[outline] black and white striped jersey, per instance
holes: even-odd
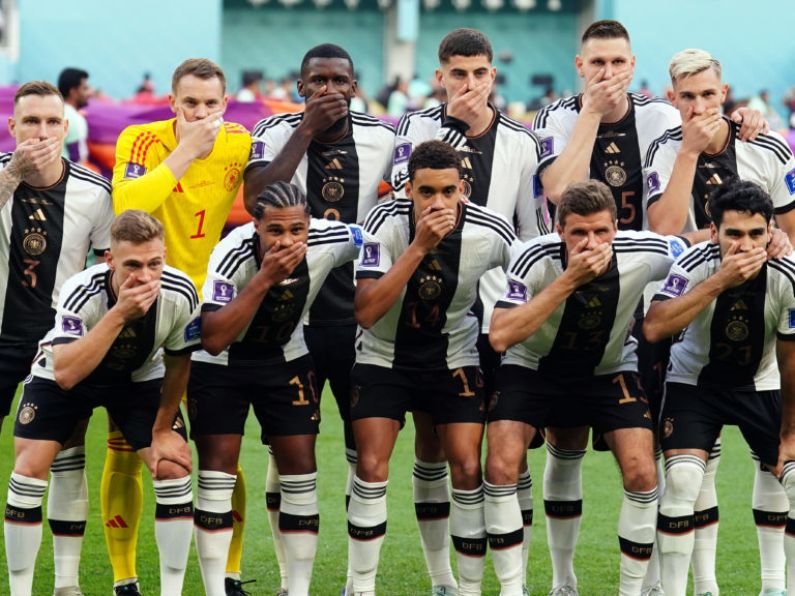
[[[791,150],[783,138],[776,133],[761,134],[753,141],[744,142],[739,140],[739,125],[727,119],[730,130],[726,145],[722,151],[714,155],[703,153],[698,158],[692,189],[692,200],[684,232],[689,232],[707,227],[710,221],[707,204],[714,191],[731,180],[737,179],[755,182],[770,194],[777,214],[785,213],[795,208],[795,159]],[[677,154],[683,142],[682,125],[664,132],[649,148],[644,162],[644,203],[647,207],[661,198],[670,180]]]
[[[50,188],[37,188],[21,183],[0,213],[0,343],[34,346],[52,326],[60,289],[66,280],[85,268],[86,257],[91,246],[101,255],[109,246],[109,231],[114,216],[109,181],[79,165],[65,160],[62,178]],[[12,153],[0,154],[0,169],[10,164]]]
[[[666,377],[667,381],[700,386],[724,387],[736,390],[776,390],[780,388],[780,379],[775,351],[776,339],[795,341],[795,259],[787,257],[780,259],[771,259],[763,267],[757,277],[737,287],[726,290],[707,306],[674,341]],[[653,300],[667,300],[685,295],[720,269],[721,261],[719,245],[708,241],[695,245],[682,255],[673,266],[665,282]]]
[[[302,323],[331,270],[356,259],[362,244],[362,230],[358,225],[313,218],[310,226],[306,256],[289,277],[269,290],[251,321],[228,348],[215,357],[203,350],[194,353],[193,360],[228,366],[258,366],[292,361],[308,353],[304,338]],[[237,227],[217,245],[210,258],[208,273],[202,292],[202,311],[219,310],[234,300],[260,269],[259,238],[252,223]]]
[[[436,139],[447,142],[457,149],[461,157],[465,193],[470,201],[500,214],[513,224],[517,236],[522,240],[529,240],[550,231],[551,222],[536,174],[540,149],[537,137],[523,125],[495,110],[495,119],[487,131],[477,137],[467,137],[445,121],[445,104],[436,107],[404,115],[398,124],[392,172],[392,183],[397,197],[405,198],[405,184],[408,179],[408,162],[413,148],[425,141]],[[481,282],[480,297],[483,306],[482,331],[487,334],[494,302],[501,296],[505,278],[502,269],[486,273]]]
[[[591,156],[589,177],[606,183],[613,194],[618,210],[619,230],[644,230],[642,165],[644,158],[651,144],[667,130],[681,123],[680,115],[674,107],[663,99],[646,97],[635,93],[629,93],[629,111],[620,122],[600,124]],[[541,156],[539,168],[539,175],[564,151],[572,134],[581,110],[582,94],[561,99],[540,110],[535,118],[533,127],[541,141]]]
[[[361,223],[377,202],[380,181],[389,179],[394,141],[394,131],[391,125],[378,119],[362,113],[350,112],[348,134],[336,143],[326,144],[312,141],[291,181],[307,194],[312,216],[350,223]],[[352,263],[347,263],[331,273],[309,312],[309,325],[333,325],[354,324],[353,309],[354,284]],[[289,142],[293,133],[303,118],[303,113],[274,115],[259,122],[252,131],[252,149],[247,168],[267,166]]]
[[[369,364],[395,369],[444,370],[479,364],[476,346],[480,324],[471,309],[477,299],[478,280],[488,271],[496,267],[506,267],[510,260],[510,251],[516,240],[512,227],[506,219],[489,209],[470,203],[461,202],[457,227],[425,256],[395,303],[371,328],[362,330],[356,351],[356,363]],[[414,239],[415,228],[413,203],[405,198],[376,206],[365,222],[365,238],[356,274],[357,279],[377,279],[384,275],[406,250]]]
[[[185,354],[194,350],[200,345],[200,319],[198,294],[189,276],[173,267],[165,266],[162,272],[160,294],[145,316],[126,324],[97,368],[82,383],[111,384],[129,382],[139,382],[162,378],[165,371],[161,352],[171,355]],[[55,324],[40,343],[40,350],[32,366],[33,376],[54,380],[52,346],[78,340],[92,330],[116,303],[116,297],[111,284],[113,274],[105,263],[88,268],[67,280],[62,289],[55,316]]]
[[[555,310],[534,334],[507,350],[502,363],[524,366],[545,373],[582,378],[637,370],[636,339],[630,335],[630,327],[645,287],[652,281],[664,279],[676,257],[686,249],[686,242],[680,238],[662,236],[649,232],[619,231],[613,242],[613,261],[607,272],[579,288]],[[497,304],[497,308],[509,308],[522,305],[540,293],[564,272],[566,255],[565,244],[557,234],[550,234],[525,244],[515,252],[508,271],[508,285],[503,297]]]

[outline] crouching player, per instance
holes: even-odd
[[[651,415],[637,376],[636,340],[629,334],[633,314],[647,284],[665,278],[676,256],[687,247],[682,239],[645,232],[617,232],[616,204],[607,186],[597,180],[571,184],[559,199],[557,233],[533,240],[516,252],[508,271],[508,290],[494,310],[489,337],[496,352],[507,351],[498,374],[497,391],[490,405],[485,492],[496,496],[486,503],[487,529],[492,542],[510,543],[522,528],[522,517],[516,495],[517,472],[528,445],[538,429],[548,426],[565,427],[592,426],[595,436],[602,435],[622,470],[624,493],[618,531],[621,554],[619,595],[639,595],[654,543],[658,498]],[[494,565],[505,596],[521,593],[522,556],[518,548],[493,550]],[[581,511],[570,503],[559,515],[578,515]]]
[[[178,407],[189,377],[190,352],[199,345],[198,295],[189,277],[165,264],[163,229],[159,221],[141,211],[129,210],[118,216],[111,226],[111,248],[106,254],[106,261],[69,278],[60,292],[54,327],[44,338],[21,397],[14,428],[16,460],[9,484],[4,529],[11,595],[31,595],[36,558],[41,542],[42,500],[51,463],[80,420],[88,418],[95,407],[104,406],[152,473],[157,505],[155,531],[160,554],[161,594],[171,596],[181,592],[191,539],[192,517],[191,457]]]
[[[202,318],[202,351],[196,353],[188,391],[188,401],[192,435],[196,442],[199,456],[198,498],[195,519],[197,549],[207,596],[223,596],[225,569],[232,532],[232,494],[243,432],[250,405],[262,426],[262,438],[269,442],[275,457],[280,478],[281,502],[279,525],[284,540],[289,596],[301,596],[308,593],[316,549],[319,524],[314,446],[319,424],[319,403],[312,361],[304,340],[302,322],[330,271],[357,258],[363,235],[360,227],[322,219],[311,220],[305,195],[295,185],[280,181],[269,185],[258,195],[253,222],[235,229],[213,250],[203,291]]]
[[[795,591],[795,542],[793,538],[795,489],[795,436],[793,429],[795,362],[795,261],[790,257],[769,259],[766,250],[771,237],[774,208],[769,194],[750,181],[737,181],[719,188],[709,200],[711,240],[696,245],[680,257],[652,303],[642,330],[650,342],[680,334],[672,346],[662,413],[661,443],[666,460],[666,490],[661,500],[658,533],[664,591],[669,596],[685,595],[691,556],[694,546],[694,505],[699,494],[709,452],[723,425],[736,425],[766,468],[779,474],[789,500],[789,516],[784,543],[787,559],[788,591]],[[764,593],[784,593],[781,589]]]
[[[416,147],[409,160],[406,193],[411,200],[398,199],[375,207],[365,221],[366,238],[358,270],[354,309],[362,333],[352,374],[351,418],[359,457],[349,508],[349,559],[355,594],[373,594],[381,544],[386,530],[386,491],[389,459],[407,410],[429,413],[448,459],[453,489],[453,506],[450,518],[452,540],[457,553],[460,594],[479,594],[486,546],[480,456],[485,416],[483,383],[476,344],[480,327],[471,309],[477,298],[478,282],[486,272],[496,267],[507,267],[515,237],[511,226],[505,218],[483,207],[462,201],[461,157],[450,145],[440,141],[429,141]]]

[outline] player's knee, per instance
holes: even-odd
[[[486,480],[492,484],[499,485],[506,485],[515,484],[518,480],[518,471],[519,467],[515,461],[511,458],[503,457],[501,453],[495,453],[492,449],[487,456],[485,470]]]
[[[473,453],[464,458],[454,460],[450,459],[450,475],[453,486],[460,489],[469,490],[475,489],[480,484],[481,478],[481,470],[480,461],[477,453]]]
[[[189,474],[187,470],[178,464],[165,460],[161,460],[158,465],[154,480],[167,480],[183,478]]]
[[[366,482],[385,482],[388,477],[388,462],[385,460],[374,455],[359,453],[358,458],[356,475],[362,480]]]
[[[636,492],[644,492],[652,490],[657,484],[657,472],[655,462],[652,457],[645,457],[643,458],[634,458],[625,469],[623,475],[623,482],[625,490]]]
[[[669,464],[666,474],[666,478],[665,495],[682,502],[695,504],[699,494],[704,474],[704,470],[702,466],[689,462],[678,462],[675,460]]]

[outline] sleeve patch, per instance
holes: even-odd
[[[199,339],[201,334],[201,318],[197,317],[190,322],[185,328],[184,333],[184,341],[187,342],[193,341]]]
[[[662,290],[662,292],[666,293],[672,296],[680,296],[683,294],[689,280],[683,276],[673,273],[668,277]]]
[[[506,297],[513,300],[519,300],[525,302],[527,301],[527,287],[523,284],[517,281],[509,280],[508,283],[508,291]]]
[[[62,328],[63,332],[73,335],[80,336],[84,336],[84,328],[82,320],[76,317],[64,316],[62,319]]]
[[[791,171],[786,174],[785,179],[788,190],[790,195],[795,194],[795,167]]]
[[[659,192],[661,187],[658,173],[655,171],[649,173],[646,182],[649,195]]]
[[[377,243],[368,243],[363,244],[363,256],[361,261],[361,265],[368,266],[378,266],[380,262],[380,245]]]
[[[252,142],[249,160],[259,160],[264,159],[265,151],[265,144],[263,141],[256,140],[252,141]]]
[[[217,302],[230,303],[234,294],[234,290],[232,285],[223,281],[215,280],[213,286],[213,300]]]
[[[676,260],[686,249],[686,245],[681,239],[677,238],[670,238],[668,239],[670,253]]]
[[[145,166],[131,162],[126,165],[124,177],[127,179],[133,179],[138,178],[146,174],[147,171]]]
[[[394,153],[394,164],[399,164],[407,162],[412,152],[411,144],[407,142],[408,143],[402,143],[395,148]]]
[[[350,230],[354,245],[357,247],[361,247],[363,243],[363,235],[361,227],[357,225],[349,225]]]
[[[549,157],[553,154],[554,150],[554,140],[552,136],[544,138],[541,142],[541,158]]]

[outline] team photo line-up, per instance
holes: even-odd
[[[586,28],[575,63],[584,91],[543,107],[529,128],[497,111],[489,101],[496,74],[490,40],[474,29],[454,29],[440,43],[436,76],[448,99],[438,106],[404,115],[396,127],[348,107],[356,91],[353,60],[343,48],[325,43],[303,56],[297,88],[306,109],[263,119],[251,131],[223,119],[227,102],[225,73],[208,59],[187,59],[174,71],[170,99],[174,119],[126,127],[118,139],[112,183],[63,155],[71,90],[34,80],[19,86],[8,125],[16,149],[0,156],[0,267],[7,282],[0,287],[0,415],[8,416],[19,384],[23,383],[14,423],[15,464],[8,485],[4,532],[11,595],[32,595],[48,487],[47,519],[53,534],[56,596],[80,596],[78,572],[88,509],[84,443],[92,409],[106,407],[110,423],[100,502],[103,518],[126,520],[104,526],[117,595],[141,595],[134,556],[143,497],[141,465],[152,473],[161,595],[180,595],[193,539],[207,595],[248,595],[240,570],[246,485],[238,461],[247,413],[253,406],[267,454],[266,502],[281,580],[276,594],[309,594],[319,529],[315,447],[322,389],[328,382],[344,424],[348,550],[345,596],[375,594],[380,549],[386,534],[388,463],[408,411],[416,427],[413,498],[432,595],[480,594],[487,548],[503,595],[525,595],[533,504],[527,448],[547,447],[542,490],[554,596],[578,594],[574,557],[582,510],[581,465],[591,433],[593,448],[614,453],[625,489],[618,520],[620,595],[685,595],[692,567],[695,594],[718,594],[715,566],[718,514],[715,480],[723,425],[738,425],[756,460],[753,500],[762,570],[761,594],[795,594],[795,209],[795,161],[791,149],[754,109],[721,115],[726,92],[719,61],[704,50],[686,49],[672,56],[667,100],[628,92],[635,64],[627,30],[617,21],[599,21]],[[220,237],[240,185],[252,221]],[[89,250],[98,264],[85,268]],[[378,199],[386,180],[392,191]]]

